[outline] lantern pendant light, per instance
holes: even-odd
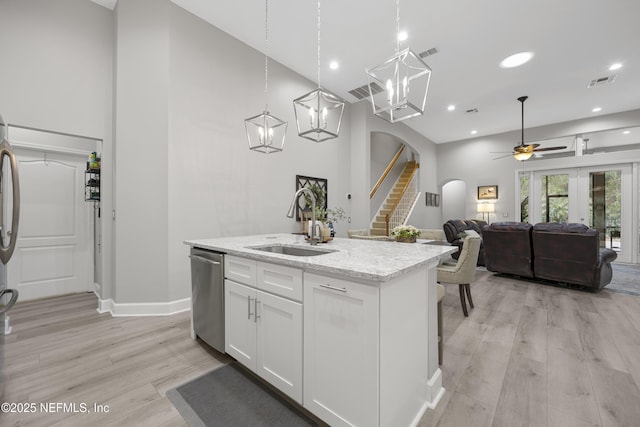
[[[400,51],[400,42],[399,38],[400,30],[399,20],[400,0],[396,0],[396,53],[381,64],[366,70],[368,77],[369,90],[374,114],[392,123],[402,121],[423,114],[432,71],[430,67],[417,55],[409,48]]]
[[[270,114],[268,110],[268,9],[268,0],[265,0],[265,87],[264,91],[265,95],[265,110],[260,114],[252,117],[245,120],[245,127],[250,149],[251,150],[267,154],[278,152],[283,150],[288,123]]]
[[[298,135],[315,142],[319,142],[338,137],[345,104],[344,100],[322,87],[320,81],[320,0],[317,0],[317,78],[318,88],[293,100],[295,113]]]

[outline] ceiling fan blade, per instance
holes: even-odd
[[[521,152],[532,151],[538,147],[539,147],[540,144],[535,143],[533,144],[523,144],[516,146],[513,148],[515,152]]]
[[[510,157],[515,153],[508,153],[510,154],[506,154],[493,159],[491,160],[496,160],[504,158]]]
[[[565,149],[568,147],[566,146],[556,146],[554,147],[549,147],[537,148],[533,150],[534,152],[549,151]]]

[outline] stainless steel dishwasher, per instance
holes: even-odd
[[[221,353],[225,353],[224,300],[224,254],[197,248],[191,248],[190,256],[191,262],[192,292],[192,309],[193,329],[196,336]]]

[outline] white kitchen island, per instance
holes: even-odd
[[[332,426],[415,426],[426,410],[435,407],[444,392],[438,361],[436,267],[440,258],[455,251],[455,247],[434,245],[343,239],[337,238],[326,244],[312,246],[301,236],[288,233],[185,241],[190,246],[225,253],[225,349],[230,355]],[[331,252],[311,256],[288,255],[260,250],[265,247],[307,249]]]

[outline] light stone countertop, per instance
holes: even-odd
[[[371,281],[385,282],[400,276],[412,270],[456,251],[456,247],[425,244],[424,240],[413,243],[406,243],[337,238],[327,243],[321,243],[316,246],[311,246],[302,235],[284,234],[284,233],[192,240],[186,240],[184,243],[192,247],[207,249],[241,257],[299,268],[309,272],[341,276],[349,278]],[[315,256],[292,256],[251,249],[251,247],[260,247],[269,245],[283,245],[322,250],[336,251]]]

